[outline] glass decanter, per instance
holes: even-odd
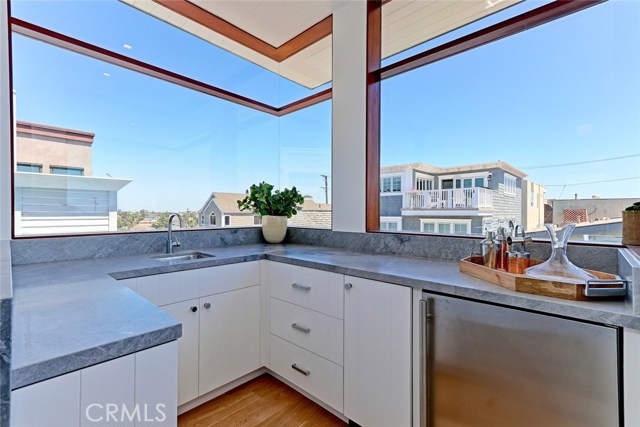
[[[538,279],[545,280],[561,280],[567,282],[579,284],[584,284],[586,280],[596,279],[595,276],[576,266],[568,260],[566,253],[566,248],[568,240],[576,225],[575,223],[569,223],[557,228],[552,224],[544,224],[550,236],[552,247],[552,253],[550,258],[543,263],[529,268],[525,270],[525,275]]]

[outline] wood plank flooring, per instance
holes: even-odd
[[[318,405],[291,388],[267,374],[265,374],[253,380],[179,416],[178,421],[178,427],[343,427],[348,425]]]

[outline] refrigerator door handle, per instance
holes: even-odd
[[[432,402],[432,381],[431,377],[432,355],[432,347],[433,333],[432,328],[434,315],[433,311],[434,299],[429,297],[428,299],[419,301],[420,323],[420,387],[420,427],[430,427],[433,425]]]

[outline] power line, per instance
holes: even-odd
[[[591,160],[578,162],[565,163],[561,164],[541,165],[520,167],[520,169],[538,169],[559,167],[579,165],[595,163],[624,159],[638,157],[640,157],[640,153],[636,154],[633,154],[622,156],[600,159]]]
[[[640,176],[636,176],[634,177],[622,178],[606,180],[587,182],[568,184],[553,184],[543,185],[546,187],[564,187],[573,186],[584,185],[602,183],[631,180],[640,179]]]

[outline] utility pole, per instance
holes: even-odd
[[[320,188],[323,189],[325,194],[325,204],[328,204],[328,176],[326,175],[321,175],[323,174],[319,175],[324,179],[324,186]]]

